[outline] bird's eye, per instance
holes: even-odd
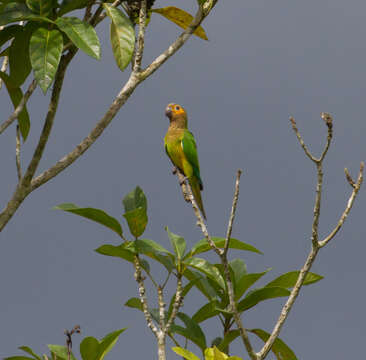
[[[176,111],[180,110],[180,106],[176,106],[175,109],[176,110],[178,110]]]

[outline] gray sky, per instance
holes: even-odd
[[[121,198],[139,184],[148,196],[149,222],[145,236],[170,247],[164,226],[185,237],[189,245],[202,238],[189,205],[185,203],[164,151],[162,140],[168,125],[163,111],[167,103],[174,101],[186,107],[189,117],[189,125],[197,140],[202,176],[205,186],[203,197],[211,234],[224,236],[231,202],[236,168],[243,168],[239,206],[233,236],[255,245],[264,252],[263,256],[247,253],[232,253],[233,257],[242,257],[251,272],[258,272],[270,267],[274,268],[258,285],[263,285],[282,273],[300,268],[309,250],[312,212],[315,183],[315,168],[304,155],[291,129],[288,118],[294,116],[305,140],[314,153],[318,154],[324,143],[326,130],[319,115],[322,110],[334,115],[334,142],[325,163],[325,178],[320,230],[324,236],[334,227],[346,204],[351,189],[344,179],[343,168],[347,166],[355,177],[361,160],[365,160],[365,101],[366,87],[365,2],[360,0],[259,1],[221,0],[204,25],[210,41],[193,38],[155,74],[138,88],[100,139],[83,157],[59,176],[30,195],[0,236],[0,357],[16,355],[18,346],[29,345],[39,353],[47,351],[46,344],[64,344],[63,330],[80,323],[83,335],[74,338],[76,350],[80,338],[91,335],[99,338],[116,329],[128,327],[109,357],[156,358],[154,340],[141,313],[122,306],[128,298],[137,295],[132,266],[116,259],[101,256],[92,250],[105,243],[118,244],[119,239],[106,229],[73,215],[51,210],[52,206],[64,202],[101,208],[121,220]],[[326,277],[320,283],[304,288],[280,336],[302,360],[360,358],[366,334],[364,254],[366,250],[364,220],[366,209],[366,192],[363,188],[342,231],[319,255],[312,270]],[[106,109],[129,74],[118,71],[110,49],[107,23],[97,27],[103,46],[102,60],[98,62],[81,53],[73,61],[68,72],[54,130],[39,170],[46,169],[76,145],[90,130]],[[14,158],[14,129],[8,129],[0,141],[1,177],[0,203],[4,206],[14,188],[16,178]],[[179,33],[178,27],[155,14],[147,32],[145,65],[159,54]],[[261,327],[269,332],[278,316],[284,299],[266,302],[247,312],[244,321],[247,328]],[[40,131],[49,94],[45,98],[38,88],[29,105],[32,124],[30,136],[24,148],[22,162],[26,164]],[[184,311],[191,315],[197,305],[205,300],[196,292],[185,303]],[[215,322],[203,323],[209,343],[218,334],[219,324]],[[0,101],[3,120],[11,109],[7,95],[3,89]],[[233,347],[233,354],[244,357],[243,346],[238,342]],[[156,1],[158,6],[179,5],[180,1]],[[191,10],[195,1],[184,1],[184,9]],[[176,358],[169,349],[168,358]],[[199,355],[198,347],[190,348]]]

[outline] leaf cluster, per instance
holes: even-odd
[[[224,275],[224,270],[222,264],[213,264],[201,256],[211,250],[205,238],[201,239],[188,250],[186,239],[166,229],[171,245],[172,250],[167,249],[159,243],[150,239],[141,238],[148,223],[147,210],[147,199],[140,187],[136,187],[133,191],[126,195],[122,201],[125,209],[124,217],[134,240],[127,240],[123,234],[122,227],[119,221],[102,210],[91,208],[81,208],[69,203],[59,205],[54,208],[76,214],[102,224],[113,231],[124,240],[120,245],[104,244],[95,250],[100,254],[118,258],[132,263],[138,254],[143,270],[153,279],[149,262],[153,261],[158,263],[164,267],[168,274],[182,277],[186,279],[182,292],[185,297],[193,287],[199,291],[205,300],[204,304],[191,316],[183,312],[179,312],[176,320],[172,325],[168,335],[176,342],[175,336],[179,335],[197,345],[204,354],[209,344],[200,323],[215,317],[221,325],[221,330],[214,342],[220,351],[228,352],[229,346],[240,334],[235,325],[233,311],[230,306],[227,282]],[[259,273],[249,273],[243,259],[237,258],[229,262],[230,277],[232,282],[237,310],[240,314],[253,308],[264,301],[276,298],[289,296],[290,290],[295,284],[299,275],[299,270],[291,271],[281,275],[261,287],[253,288],[255,284],[272,269],[268,269]],[[296,360],[294,353],[282,340],[277,339],[272,349],[278,360]],[[261,254],[259,250],[252,245],[235,238],[230,238],[229,247],[236,250]],[[143,311],[143,307],[139,298],[132,297],[124,304],[128,307]],[[308,273],[305,280],[304,285],[309,285],[322,279],[322,276],[312,273]],[[265,342],[269,334],[261,329],[248,329],[249,332],[257,336]],[[159,325],[159,310],[155,307],[148,310],[153,320]],[[224,247],[225,239],[221,237],[211,237],[214,244],[220,248]],[[175,298],[175,293],[171,298],[165,319],[169,319]]]
[[[95,6],[99,6],[100,11],[96,10],[94,14],[100,14],[103,10],[110,20],[110,37],[112,50],[116,63],[120,70],[124,71],[132,59],[135,47],[135,23],[129,7],[132,3],[125,6],[114,7],[111,0],[99,2],[87,0],[63,0],[59,3],[55,0],[1,0],[0,5],[0,26],[4,27],[0,32],[0,46],[5,48],[0,52],[0,57],[9,56],[9,74],[0,70],[0,78],[5,84],[14,107],[18,106],[23,96],[21,87],[27,80],[32,70],[38,84],[45,94],[54,80],[63,54],[72,48],[81,50],[91,57],[98,60],[101,56],[101,50],[100,41],[94,28],[100,20],[99,16],[89,19],[84,19],[74,16],[69,16],[69,12]],[[148,19],[153,12],[161,15],[185,29],[191,22],[193,18],[190,14],[176,7],[170,7],[151,9],[152,1],[148,8]],[[26,105],[18,116],[19,128],[25,142],[30,129],[30,120]],[[200,27],[196,30],[195,35],[207,40],[206,32]]]

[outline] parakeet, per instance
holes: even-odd
[[[193,135],[187,128],[187,114],[183,107],[177,104],[171,103],[166,108],[165,113],[170,121],[169,127],[164,139],[164,143],[166,152],[175,167],[181,171],[187,179],[189,183],[196,202],[205,220],[206,216],[201,197],[201,192],[203,189],[203,184],[200,175],[200,170],[195,139]]]

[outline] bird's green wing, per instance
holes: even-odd
[[[199,181],[200,187],[202,191],[203,188],[203,184],[200,175],[200,170],[197,151],[196,143],[193,134],[187,130],[186,130],[182,139],[182,146],[184,154],[191,165],[192,166],[194,175],[196,176]]]

